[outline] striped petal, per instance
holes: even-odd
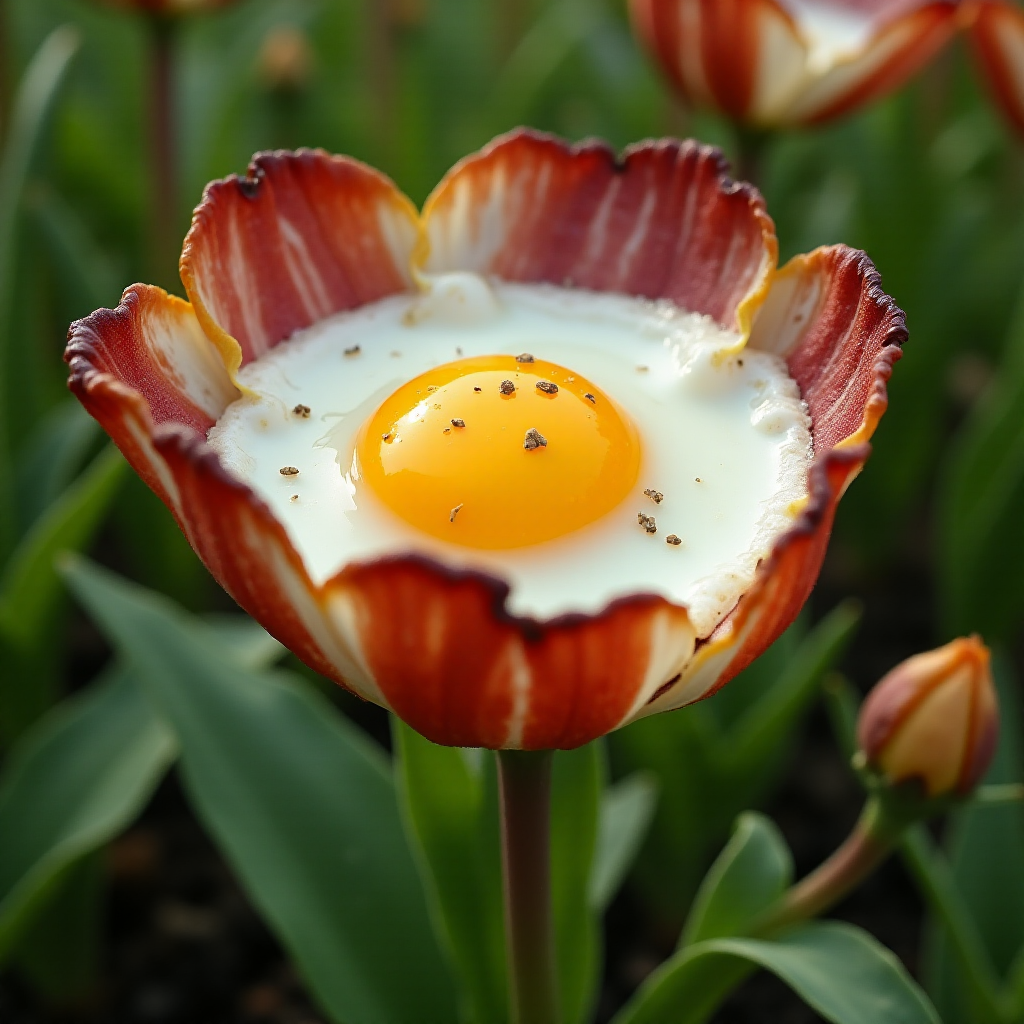
[[[424,268],[432,272],[463,269],[523,282],[543,282],[671,300],[684,309],[705,314],[746,333],[753,308],[761,302],[777,258],[777,240],[761,196],[748,185],[731,182],[720,152],[697,143],[672,140],[643,143],[627,149],[620,159],[604,142],[587,142],[573,146],[551,136],[521,129],[501,138],[454,167],[426,203],[424,218],[430,252]]]
[[[102,310],[72,326],[67,353],[71,387],[169,508],[212,573],[243,607],[314,669],[395,712],[432,740],[453,745],[538,748],[579,746],[642,714],[686,703],[712,691],[764,649],[794,618],[816,580],[837,500],[867,456],[866,440],[885,406],[885,381],[904,335],[901,315],[883,293],[867,258],[842,247],[817,251],[775,274],[776,240],[760,196],[729,181],[717,153],[691,143],[661,142],[634,147],[620,160],[599,144],[576,146],[522,131],[501,139],[455,168],[430,199],[421,222],[386,179],[352,161],[307,152],[258,157],[247,176],[210,185],[195,218],[181,263],[192,305],[147,286],[133,286],[115,311]],[[811,408],[816,452],[809,504],[794,529],[782,538],[750,591],[711,637],[698,638],[685,609],[648,595],[626,595],[595,615],[576,615],[540,622],[508,614],[504,582],[408,555],[347,566],[321,586],[313,583],[285,531],[251,490],[228,474],[205,443],[205,433],[239,392],[230,377],[238,365],[327,314],[412,287],[414,258],[428,271],[471,270],[523,281],[546,281],[669,299],[752,335],[749,343],[784,355]]]
[[[882,290],[877,272],[864,253],[835,245],[793,259],[778,274],[754,327],[750,345],[783,356],[810,409],[815,458],[810,471],[808,502],[792,529],[780,538],[754,584],[698,651],[680,677],[660,692],[638,717],[691,703],[717,691],[758,656],[793,622],[817,581],[838,502],[871,453],[868,442],[887,405],[886,385],[907,335],[904,314]]]
[[[299,330],[331,314],[358,307],[411,287],[411,259],[418,236],[418,217],[414,207],[385,176],[354,160],[302,149],[295,153],[266,153],[255,156],[245,177],[235,175],[209,185],[193,217],[180,262],[182,280],[202,327],[218,347],[232,372]]]
[[[980,67],[1000,108],[1017,131],[1024,136],[1024,10],[1013,4],[996,0],[982,0],[969,5],[967,17],[971,26],[970,33],[973,46]]]
[[[904,0],[787,0],[630,0],[634,27],[678,92],[690,102],[713,107],[739,121],[763,127],[789,126],[823,122],[844,114],[897,89],[930,60],[952,37],[957,27],[956,0]]]

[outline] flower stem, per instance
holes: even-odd
[[[764,165],[764,159],[771,136],[769,130],[753,128],[742,125],[736,125],[736,138],[737,156],[735,172],[736,180],[748,182],[761,190]]]
[[[876,827],[878,812],[873,801],[869,801],[859,821],[845,841],[821,865],[791,888],[781,899],[754,927],[757,934],[773,933],[784,927],[817,917],[831,908],[869,876],[888,856],[893,848],[894,839],[886,831]]]
[[[505,913],[510,983],[511,1017],[513,1024],[559,1024],[550,871],[550,796],[552,752],[498,751],[498,766],[500,783]]]
[[[176,123],[174,105],[173,61],[175,26],[173,21],[158,15],[148,17],[150,41],[149,72],[149,95],[150,201],[151,256],[156,281],[170,285],[169,275],[173,276],[173,263],[178,247],[176,239],[177,189],[177,170]]]

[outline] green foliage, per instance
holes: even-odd
[[[656,716],[634,723],[610,738],[613,762],[620,770],[645,770],[658,780],[661,797],[646,847],[638,863],[636,878],[657,913],[680,921],[711,851],[740,810],[757,804],[769,791],[785,767],[792,739],[821,679],[843,653],[859,621],[859,608],[853,603],[842,604],[804,636],[798,624],[785,633],[769,651],[711,699],[678,712]]]
[[[637,772],[609,786],[605,791],[601,805],[598,836],[590,884],[590,902],[593,908],[600,911],[605,910],[618,891],[639,850],[654,817],[658,798],[658,783],[650,773]]]
[[[508,1005],[496,775],[492,756],[485,753],[437,746],[395,719],[393,729],[397,751],[396,774],[405,822],[419,859],[439,935],[443,936],[467,1002],[466,1017],[472,1021],[505,1021]]]
[[[575,750],[556,752],[553,769],[551,811],[551,870],[556,952],[559,974],[562,1018],[568,1024],[585,1024],[591,1017],[596,999],[601,963],[600,917],[589,898],[601,810],[601,796],[605,778],[604,745],[596,742]]]
[[[824,922],[802,925],[773,940],[722,938],[705,941],[681,950],[645,983],[638,996],[615,1019],[614,1024],[696,1024],[708,1020],[721,996],[734,984],[736,968],[760,967],[769,970],[789,986],[824,1019],[835,1024],[941,1024],[936,1011],[896,957],[862,930],[840,922]]]
[[[939,498],[940,525],[939,560],[941,595],[946,623],[952,632],[982,631],[989,640],[1008,637],[1024,620],[1024,477],[1024,305],[1009,335],[1001,366],[983,403],[979,403],[961,430],[945,467]]]
[[[966,806],[954,816],[947,839],[949,883],[969,920],[958,932],[975,932],[989,971],[1017,986],[1024,957],[1024,807],[1019,803],[992,805],[978,803]],[[959,959],[946,922],[932,919],[927,942],[926,973],[927,987],[947,1024],[971,1024],[978,1019],[970,982]],[[1005,658],[996,658],[995,667],[1001,703],[1002,721],[1000,744],[987,782],[1024,782],[1024,762],[1021,754],[1020,687]],[[1024,1019],[1024,1000],[1018,990],[1012,1020]]]
[[[138,813],[175,756],[175,741],[126,669],[118,667],[75,699],[66,701],[37,723],[14,749],[0,780],[0,887],[0,959],[9,954],[20,932],[72,864],[116,836]]]
[[[793,882],[792,859],[784,840],[770,819],[749,811],[738,818],[730,840],[707,874],[698,892],[681,938],[681,948],[714,938],[743,934],[759,916],[775,902]]]
[[[396,720],[397,776],[407,829],[418,855],[438,931],[442,935],[466,996],[468,1019],[489,1024],[507,1019],[508,1006],[497,788],[493,757],[488,753],[436,746]],[[576,751],[556,753],[552,781],[552,879],[562,1008],[566,1021],[588,1021],[596,994],[600,964],[600,915],[617,890],[636,853],[654,809],[655,787],[650,779],[638,775],[606,788],[602,743],[595,743]]]
[[[16,266],[15,255],[18,221],[26,180],[39,149],[58,91],[79,44],[77,34],[67,26],[54,30],[41,47],[27,70],[15,100],[0,162],[0,480],[9,481],[13,462],[9,414],[14,375],[11,371],[12,315],[16,285]],[[15,516],[12,490],[5,486],[0,489],[0,561],[6,557],[15,542]]]
[[[285,943],[332,1019],[370,1024],[448,1024],[457,1019],[455,988],[430,924],[425,895],[404,835],[390,770],[382,754],[311,689],[286,675],[253,671],[236,665],[208,632],[165,600],[78,560],[66,569],[73,589],[118,648],[139,670],[148,694],[170,724],[180,744],[183,779],[198,813],[260,908]]]

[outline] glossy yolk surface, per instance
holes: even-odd
[[[637,431],[623,411],[599,388],[570,370],[545,361],[519,362],[512,355],[466,358],[431,370],[396,390],[364,425],[357,440],[358,474],[388,508],[416,528],[449,542],[482,549],[516,548],[552,540],[594,522],[620,503],[637,482],[642,452]],[[533,430],[546,442],[544,446],[531,434]]]

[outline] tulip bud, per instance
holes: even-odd
[[[273,91],[296,93],[302,91],[308,83],[313,69],[314,57],[309,39],[301,29],[293,26],[281,25],[270,30],[265,37],[258,58],[258,66],[261,79]]]
[[[858,725],[858,740],[867,764],[892,784],[919,779],[928,798],[968,794],[983,776],[994,753],[998,732],[998,704],[990,670],[990,652],[978,637],[960,638],[938,649],[909,658],[887,674],[869,694],[861,710]]]

